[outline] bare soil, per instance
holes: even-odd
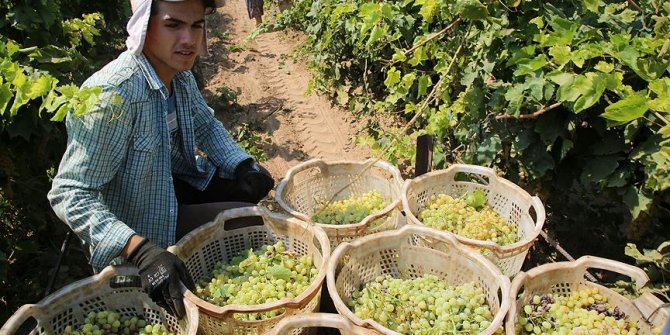
[[[304,40],[304,36],[297,32],[289,31],[268,32],[257,35],[253,40],[249,38],[255,27],[255,20],[248,18],[244,0],[228,0],[224,6],[208,17],[208,39],[210,56],[202,59],[201,67],[205,83],[205,95],[211,98],[220,94],[219,90],[223,87],[239,92],[237,99],[238,108],[231,110],[217,110],[217,115],[229,129],[240,122],[260,124],[256,132],[267,141],[258,144],[267,154],[268,160],[262,163],[271,173],[276,180],[283,178],[288,169],[303,161],[315,158],[330,160],[352,159],[357,160],[370,157],[370,150],[353,145],[352,139],[358,126],[351,113],[339,106],[333,105],[327,97],[306,93],[311,75],[304,60],[295,60],[292,53]]]

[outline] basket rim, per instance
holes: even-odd
[[[303,213],[296,210],[284,201],[283,196],[285,187],[297,174],[303,171],[314,167],[318,167],[322,169],[326,166],[330,166],[353,165],[362,166],[366,169],[373,166],[380,168],[388,172],[396,182],[400,192],[404,181],[398,168],[385,161],[380,159],[370,158],[363,160],[326,160],[319,158],[314,158],[299,164],[289,169],[284,177],[280,182],[275,192],[275,200],[283,210],[300,219],[309,222],[313,222],[317,224],[325,226],[331,229],[354,228],[366,226],[376,218],[387,214],[395,208],[401,209],[401,191],[397,199],[392,199],[391,203],[381,210],[367,216],[359,223],[343,225],[338,225],[324,224],[313,221],[310,217]]]
[[[648,282],[649,277],[642,269],[628,264],[613,260],[595,256],[587,255],[579,258],[573,261],[567,261],[543,264],[526,271],[522,271],[517,274],[512,281],[509,298],[511,303],[505,322],[506,333],[510,334],[514,334],[514,327],[517,316],[517,305],[520,304],[520,298],[517,297],[520,291],[526,284],[547,276],[546,272],[559,270],[586,274],[588,268],[597,268],[619,273],[628,276],[636,281],[636,289],[641,289]],[[651,294],[651,297],[643,295],[635,301],[631,301],[636,308],[646,317],[638,304],[647,305],[662,302]],[[613,293],[619,294],[612,290]]]
[[[225,221],[230,219],[251,216],[262,216],[264,224],[262,227],[272,230],[275,225],[280,225],[276,221],[283,222],[287,225],[298,225],[305,230],[312,230],[321,247],[323,253],[321,266],[317,268],[319,272],[307,289],[301,294],[293,298],[285,298],[269,303],[250,305],[231,304],[224,306],[219,306],[203,300],[190,290],[185,291],[185,300],[189,300],[197,306],[200,312],[218,318],[225,318],[234,313],[252,313],[284,308],[300,309],[307,305],[320,291],[320,287],[325,279],[327,266],[331,252],[329,240],[325,232],[320,228],[288,215],[271,212],[264,207],[256,206],[228,209],[218,214],[214,220],[203,225],[186,235],[175,245],[167,249],[181,258],[182,254],[182,245],[188,242],[194,237],[214,229],[223,228]],[[266,322],[270,319],[262,320],[234,320],[241,324],[254,324]],[[232,232],[241,229],[247,229],[243,227],[228,231]]]
[[[511,305],[509,292],[511,286],[510,279],[502,273],[500,269],[478,252],[464,247],[454,236],[435,229],[419,225],[407,225],[397,230],[386,231],[368,235],[349,242],[343,242],[334,250],[328,263],[328,269],[326,278],[328,291],[339,314],[343,315],[353,322],[355,325],[366,328],[373,328],[383,334],[400,334],[383,326],[377,322],[371,319],[362,319],[355,315],[346,305],[337,292],[335,274],[340,259],[346,254],[349,249],[364,248],[366,244],[389,237],[399,237],[410,236],[416,234],[425,236],[436,237],[442,242],[445,242],[453,247],[458,249],[462,252],[472,261],[478,262],[480,266],[484,267],[494,275],[497,279],[498,288],[501,292],[500,304],[498,313],[494,316],[490,326],[481,334],[493,334],[498,328],[502,327],[505,317]]]
[[[284,318],[265,335],[281,335],[288,334],[289,330],[301,327],[319,327],[336,328],[340,330],[342,334],[371,334],[369,335],[377,334],[369,329],[358,326],[354,324],[348,319],[342,315],[338,314],[318,312],[319,313],[311,313],[289,316]]]
[[[502,246],[492,241],[485,241],[473,239],[449,232],[446,232],[453,235],[462,243],[468,245],[487,249],[493,251],[498,256],[505,255],[512,251],[519,249],[524,250],[530,248],[542,231],[546,218],[546,213],[543,205],[539,197],[531,195],[520,187],[505,178],[499,177],[495,174],[494,170],[483,166],[464,164],[453,164],[446,169],[432,171],[412,179],[406,180],[403,185],[401,194],[402,202],[402,207],[409,222],[425,226],[414,214],[410,207],[407,195],[410,188],[426,179],[434,178],[438,178],[444,175],[454,175],[459,172],[467,172],[484,174],[491,180],[495,180],[495,182],[516,190],[529,200],[536,213],[536,218],[533,232],[523,239],[514,243]]]
[[[54,305],[65,299],[64,297],[81,288],[100,288],[108,284],[109,280],[116,276],[134,276],[138,275],[138,270],[136,267],[126,264],[120,265],[111,265],[104,268],[98,273],[88,277],[81,279],[69,284],[50,294],[46,297],[38,302],[33,304],[26,304],[20,307],[6,322],[0,329],[0,335],[13,335],[26,320],[31,317],[38,319],[36,316],[42,313],[47,315],[54,314]],[[198,308],[191,302],[183,299],[185,310],[186,311],[185,318],[189,321],[188,325],[188,329],[185,329],[185,334],[193,335],[197,332],[199,316]],[[180,286],[183,293],[186,293],[186,287],[182,284]],[[157,309],[167,312],[159,306],[155,305]]]

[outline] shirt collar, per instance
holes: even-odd
[[[149,86],[153,90],[160,90],[164,98],[167,99],[169,94],[167,89],[163,82],[161,81],[150,62],[142,52],[138,55],[133,55],[137,62]],[[175,75],[172,81],[177,81],[181,82],[186,75],[183,71]]]

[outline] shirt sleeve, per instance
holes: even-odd
[[[59,218],[71,227],[74,232],[91,248],[91,265],[98,270],[107,266],[122,250],[134,231],[114,215],[104,203],[101,191],[115,176],[125,158],[132,127],[132,120],[127,108],[116,97],[115,89],[110,89],[101,94],[99,104],[86,114],[79,117],[68,116],[66,123],[68,134],[67,147],[48,196],[51,206]]]
[[[214,117],[214,112],[205,102],[201,95],[197,93],[196,102],[198,106],[195,113],[194,118],[195,137],[198,147],[206,153],[208,157],[220,170],[221,177],[226,178],[232,178],[234,174],[235,169],[239,163],[251,157],[235,141],[224,127],[222,123]],[[198,86],[194,86],[196,90]]]

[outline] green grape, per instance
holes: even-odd
[[[371,214],[382,210],[389,204],[378,191],[372,190],[359,197],[353,195],[346,199],[332,202],[325,207],[327,199],[318,199],[317,203],[320,204],[314,210],[313,221],[324,224],[343,225],[360,223],[366,217]],[[371,226],[379,225],[385,220],[379,219],[372,223]]]
[[[170,332],[161,324],[155,324],[147,325],[146,321],[136,316],[131,317],[127,316],[121,316],[117,313],[113,311],[102,311],[98,312],[89,312],[85,318],[84,324],[77,328],[71,325],[67,325],[61,335],[149,335],[176,335]],[[146,329],[152,329],[148,333]]]
[[[284,242],[280,241],[272,245],[264,246],[255,251],[249,250],[243,254],[233,258],[229,263],[219,262],[215,264],[211,279],[199,282],[196,286],[196,295],[202,299],[218,306],[223,306],[232,304],[249,305],[255,305],[268,303],[286,298],[294,298],[303,293],[317,276],[318,270],[313,266],[312,256],[299,256],[291,251],[287,251]],[[273,310],[259,313],[235,313],[233,317],[243,320],[263,320],[277,315],[284,310]]]
[[[599,288],[586,288],[574,291],[570,294],[557,296],[550,294],[532,296],[521,312],[515,324],[515,330],[517,334],[563,334],[567,335],[588,334],[636,334],[639,330],[634,322],[628,319],[626,315],[616,307],[611,305],[603,295],[599,293]]]
[[[426,226],[437,229],[451,232],[458,235],[476,240],[487,241],[491,241],[500,245],[506,245],[518,242],[517,228],[515,224],[509,223],[504,219],[493,209],[487,205],[483,205],[480,209],[469,205],[465,197],[454,198],[448,195],[442,194],[432,195],[425,203],[425,208],[419,214],[418,218]]]
[[[473,283],[467,283],[456,286],[451,286],[434,275],[425,274],[421,277],[410,279],[402,279],[380,276],[373,281],[365,284],[361,290],[354,291],[348,299],[347,304],[356,315],[363,319],[373,319],[387,328],[400,333],[408,333],[420,335],[437,334],[479,334],[490,326],[493,319],[493,315],[486,301],[486,296],[484,290]],[[502,334],[502,327],[496,331]]]

